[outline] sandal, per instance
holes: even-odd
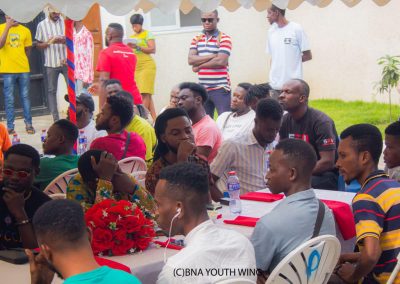
[[[26,126],[26,132],[29,134],[35,134],[35,128],[34,130],[33,126]]]

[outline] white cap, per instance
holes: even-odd
[[[289,1],[290,0],[273,0],[272,3],[272,4],[280,9],[285,10],[287,8]]]

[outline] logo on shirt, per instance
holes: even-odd
[[[18,48],[20,45],[20,36],[21,35],[12,33],[9,35],[10,41],[10,46],[13,48]]]
[[[284,38],[284,44],[291,44],[292,42],[292,38]]]
[[[328,139],[324,139],[323,142],[323,146],[327,146],[334,145],[335,143],[333,138],[326,138]]]
[[[305,134],[297,134],[289,133],[288,138],[292,139],[296,139],[306,141],[304,142],[309,142],[309,135]]]

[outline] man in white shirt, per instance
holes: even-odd
[[[236,88],[233,93],[231,103],[231,107],[232,111],[223,113],[217,118],[216,122],[218,127],[221,131],[223,140],[231,139],[238,135],[240,135],[251,132],[254,126],[255,112],[250,108],[248,96],[249,90],[252,86],[251,84],[247,83],[240,83]]]
[[[277,99],[282,89],[284,83],[291,79],[303,79],[303,73],[302,62],[304,62],[312,59],[312,55],[307,37],[302,27],[298,23],[290,22],[285,18],[285,6],[277,2],[271,6],[268,10],[267,18],[271,26],[268,32],[268,37],[266,49],[267,53],[271,55],[271,64],[269,78],[269,82],[272,88],[271,95],[274,99]]]
[[[256,273],[244,273],[247,275],[239,276],[240,271],[255,272],[255,252],[250,242],[246,237],[235,231],[222,228],[216,225],[209,219],[206,208],[209,194],[208,177],[207,173],[199,164],[187,163],[177,163],[162,170],[155,191],[155,199],[158,206],[159,217],[157,221],[160,227],[166,230],[170,230],[169,235],[185,235],[185,247],[177,254],[169,258],[159,276],[157,283],[163,284],[176,283],[215,283],[219,281],[230,279],[238,279],[256,281]]]

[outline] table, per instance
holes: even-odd
[[[114,257],[108,258],[126,265],[131,268],[132,273],[144,283],[155,283],[158,275],[164,264],[164,248],[159,248],[153,243],[146,251],[132,255]],[[15,265],[0,261],[0,267],[1,283],[13,283],[17,284],[30,283],[29,264],[19,265]],[[272,210],[280,201],[271,203],[242,200],[242,215],[252,217],[261,217]],[[222,219],[232,219],[235,217],[230,213],[228,205],[219,210],[223,218],[216,221],[216,225],[226,228],[232,229],[237,231],[249,238],[255,228],[242,226],[224,224]],[[332,200],[344,202],[350,205],[355,193],[342,192],[322,190],[315,190],[316,195],[320,199]],[[342,252],[349,252],[353,250],[355,239],[344,241],[339,232],[338,238],[342,245]],[[177,254],[177,250],[166,249],[167,257]],[[63,281],[59,279],[54,279],[53,283],[57,284]],[[268,190],[261,190],[267,193]],[[165,238],[160,238],[160,240],[165,240]],[[337,227],[336,231],[340,232]]]

